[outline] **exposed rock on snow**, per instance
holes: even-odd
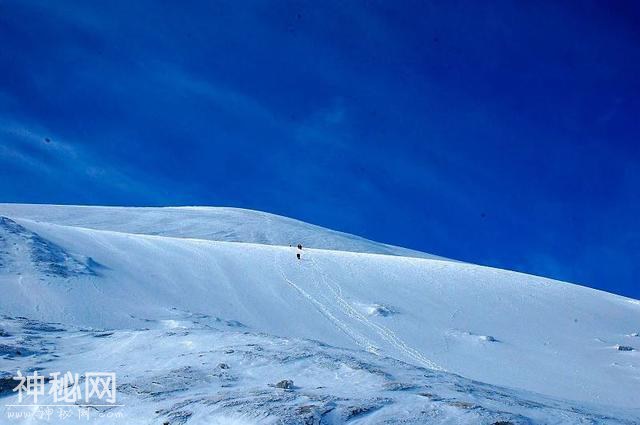
[[[482,335],[478,337],[480,338],[479,339],[483,341],[490,342],[498,342],[498,341],[495,337],[488,335]]]
[[[462,409],[468,409],[466,410],[473,409],[480,407],[476,405],[475,404],[464,401],[453,401],[448,403],[449,405]]]
[[[405,391],[413,389],[417,387],[413,384],[397,382],[390,382],[384,385],[384,389],[390,391]]]
[[[383,305],[378,304],[374,304],[372,305],[366,306],[366,311],[369,316],[381,316],[386,317],[391,315],[395,313],[394,312],[393,310]]]
[[[81,262],[58,245],[28,230],[7,217],[0,216],[0,267],[6,271],[23,273],[33,269],[44,276],[65,278],[84,275],[94,275],[99,264],[92,260],[87,264]]]
[[[455,329],[450,331],[449,329],[448,334],[459,338],[471,341],[482,342],[500,342],[498,339],[490,335],[482,335],[478,334],[468,331],[463,331]]]
[[[619,345],[619,344],[614,347],[619,351],[634,351],[634,348],[630,346],[623,345]]]
[[[16,386],[17,381],[13,379],[14,375],[12,373],[5,371],[0,371],[0,398],[6,394],[10,394]]]
[[[294,388],[294,384],[292,380],[282,380],[275,384],[276,389],[277,388],[289,390]]]

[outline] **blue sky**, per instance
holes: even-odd
[[[640,7],[634,2],[544,2],[284,1],[160,2],[154,1],[66,2],[0,0],[0,201],[116,205],[224,205],[265,210],[374,239],[472,262],[548,276],[640,298]]]

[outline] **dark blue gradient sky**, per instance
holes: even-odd
[[[0,1],[0,201],[116,205],[224,205],[265,210],[371,238],[463,260],[557,278],[640,298],[640,7],[637,2],[475,1],[355,1],[339,2],[225,1],[187,2],[129,1]]]

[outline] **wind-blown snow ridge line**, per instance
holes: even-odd
[[[270,243],[256,240],[246,241],[214,239],[198,236],[182,236],[151,233],[141,231],[115,230],[75,224],[64,224],[41,218],[35,219],[21,216],[17,214],[6,215],[19,222],[45,224],[52,226],[99,232],[106,232],[114,234],[122,234],[155,238],[167,238],[181,240],[186,240],[219,243],[225,243],[242,244],[258,246],[263,246],[286,247],[286,243]],[[407,252],[390,253],[392,252],[374,252],[365,250],[351,249],[341,249],[333,247],[315,247],[311,244],[312,249],[324,250],[332,252],[342,252],[366,255],[378,255],[386,257],[393,257],[423,259],[430,259],[443,261],[458,262],[460,261],[451,259],[429,255],[425,257],[418,255],[407,255],[412,251],[404,248],[397,248]],[[279,227],[272,224],[272,219],[265,214],[263,216],[266,222],[266,226],[276,229],[270,233],[277,233],[277,227]],[[373,245],[378,243],[371,242]]]

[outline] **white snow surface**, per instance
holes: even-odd
[[[293,219],[268,213],[229,207],[119,207],[0,204],[0,214],[9,217],[16,217],[57,224],[129,233],[222,241],[251,243],[286,246],[300,243],[307,247],[335,250],[432,258],[441,258],[436,256],[408,249],[370,241],[360,237],[324,228]]]
[[[0,204],[0,251],[0,313],[9,327],[20,316],[43,322],[58,322],[69,329],[112,329],[113,339],[88,338],[101,344],[77,350],[60,343],[67,362],[82,363],[107,346],[113,367],[135,381],[153,379],[130,369],[146,353],[152,353],[151,369],[159,373],[190,366],[171,358],[221,344],[246,344],[249,339],[261,340],[255,344],[293,344],[301,350],[342,360],[346,354],[385,372],[388,377],[398,370],[405,383],[421,389],[398,396],[383,395],[386,382],[375,373],[340,385],[357,385],[360,399],[360,403],[376,405],[352,417],[329,414],[322,423],[391,423],[379,416],[399,417],[396,408],[409,413],[418,403],[436,403],[438,398],[421,396],[428,370],[446,387],[468,384],[470,393],[478,394],[475,385],[544,404],[543,412],[511,412],[537,423],[578,423],[586,417],[598,418],[591,423],[608,423],[602,412],[608,412],[624,423],[640,422],[640,337],[640,301],[563,282],[461,262],[378,243],[266,213],[228,208],[127,208]],[[497,413],[470,417],[462,402],[479,402],[471,394],[472,401],[444,397],[445,405],[428,405],[442,414],[434,423],[479,423],[500,418]],[[288,413],[276,409],[261,419],[237,408],[231,417],[227,410],[221,423],[266,423]],[[282,362],[281,369],[307,389],[313,386],[308,369]],[[216,331],[192,323],[182,325],[177,314],[215,319],[226,326]],[[277,379],[272,370],[259,369],[229,385],[256,385],[254,373],[265,383]],[[182,423],[215,423],[211,410],[192,410]],[[15,372],[16,359],[3,356],[0,349],[0,371]],[[186,329],[188,334],[161,340],[165,326]],[[324,382],[339,372],[322,370],[317,379]],[[295,245],[303,243],[302,259],[297,261]],[[128,341],[135,336],[125,354],[118,341]],[[568,412],[553,419],[558,404]],[[280,407],[302,405],[290,399]],[[503,400],[496,412],[513,405]],[[153,346],[153,341],[163,341],[162,348]],[[631,351],[619,351],[618,346],[631,347]]]

